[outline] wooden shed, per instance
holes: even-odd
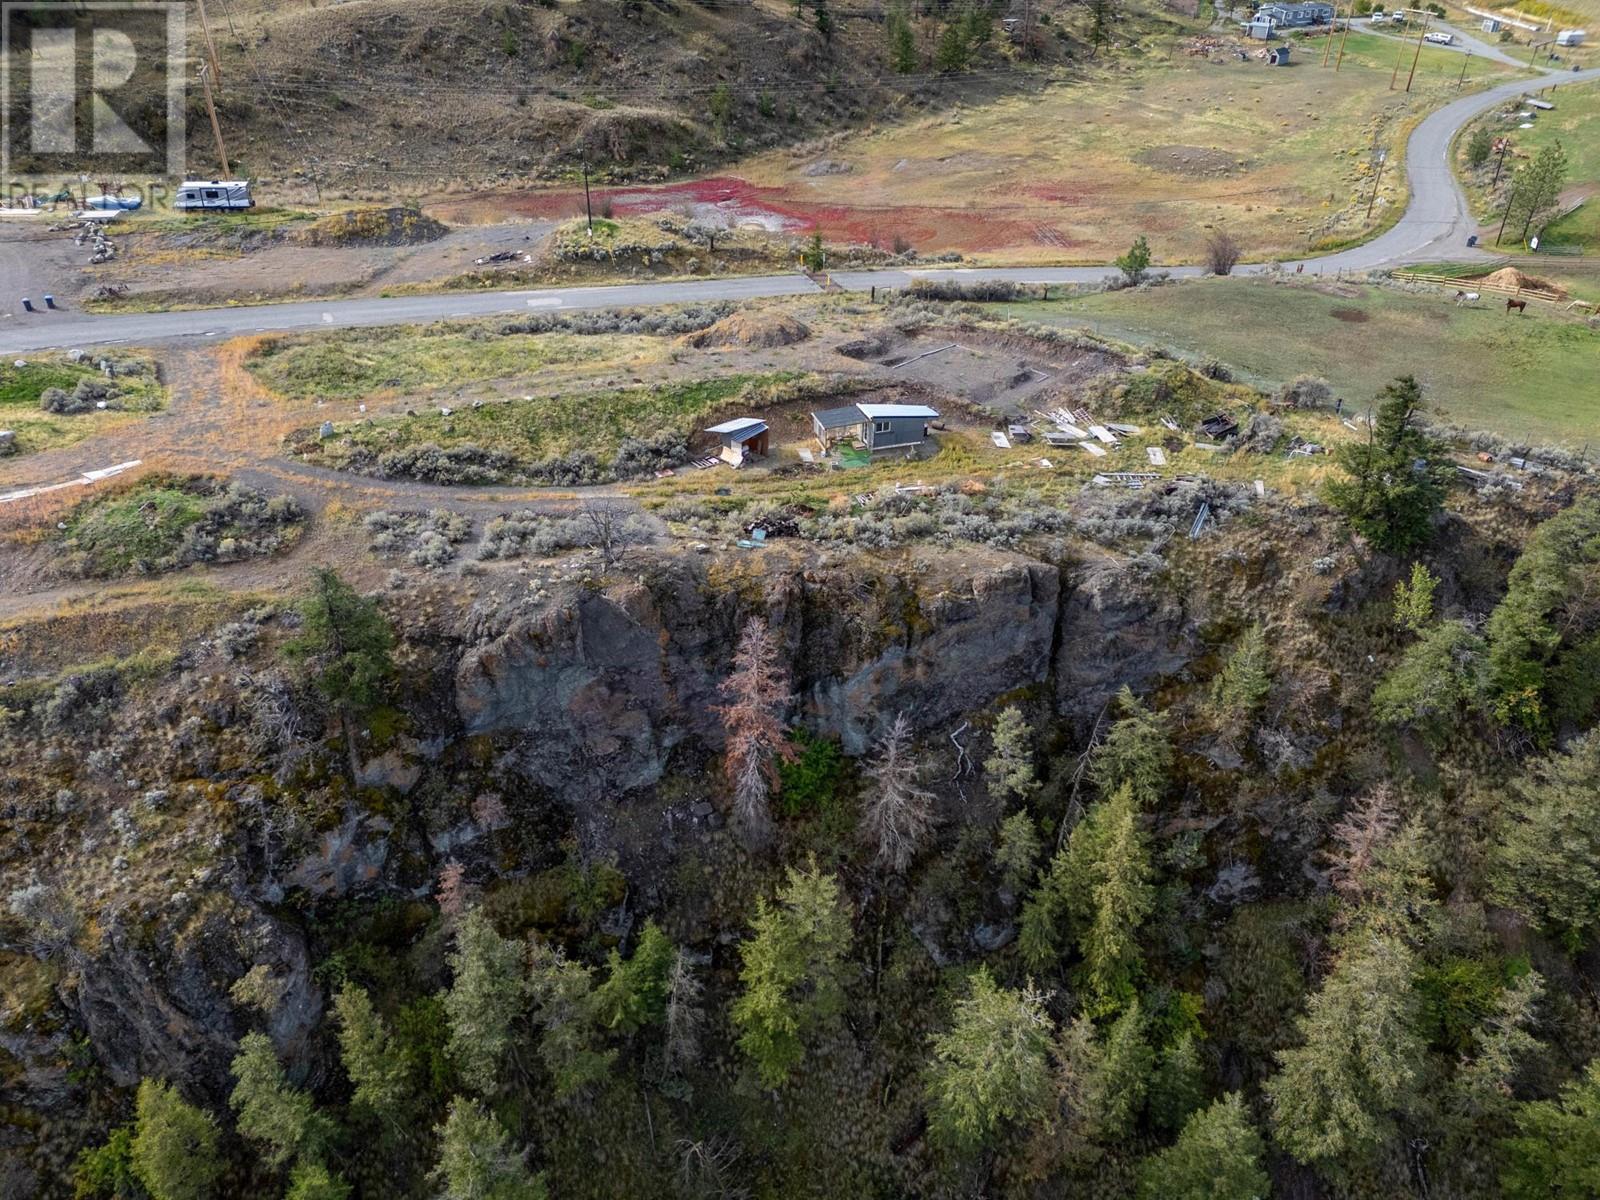
[[[719,436],[722,446],[719,457],[736,467],[742,465],[748,457],[765,457],[769,451],[770,430],[766,422],[753,418],[736,418],[708,428],[706,432]]]

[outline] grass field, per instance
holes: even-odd
[[[1322,39],[1295,43],[1296,63],[1285,70],[1219,53],[1213,61],[1174,50],[1137,59],[1127,56],[1034,96],[1007,99],[840,139],[825,154],[846,173],[806,174],[813,156],[773,151],[734,169],[763,203],[818,225],[830,239],[860,241],[900,237],[923,250],[951,248],[1011,258],[1104,261],[1142,231],[1163,262],[1195,258],[1211,225],[1226,224],[1244,240],[1248,256],[1297,255],[1321,239],[1350,237],[1363,232],[1373,146],[1388,147],[1391,160],[1373,223],[1382,222],[1404,183],[1394,159],[1412,122],[1456,91],[1462,56],[1425,48],[1411,95],[1389,87],[1394,65],[1403,57],[1402,84],[1410,65],[1410,46],[1357,31],[1348,38],[1342,70],[1321,67]],[[1506,77],[1510,69],[1477,58],[1468,65],[1468,81]]]
[[[1241,379],[1267,389],[1303,372],[1326,377],[1350,406],[1363,407],[1388,380],[1414,373],[1424,386],[1430,407],[1445,420],[1470,428],[1489,429],[1513,438],[1580,445],[1597,436],[1594,373],[1600,358],[1600,334],[1577,323],[1540,312],[1508,317],[1499,307],[1456,308],[1447,296],[1425,297],[1377,287],[1361,288],[1348,297],[1316,285],[1234,279],[1202,281],[1142,291],[1124,291],[1055,302],[1004,306],[1011,316],[1050,323],[1087,326],[1104,335],[1141,345],[1162,346],[1196,361],[1214,356],[1233,367]]]
[[[586,336],[559,333],[495,336],[468,328],[444,326],[420,330],[413,327],[350,330],[339,334],[269,338],[249,361],[249,369],[263,385],[289,399],[353,399],[385,392],[423,392],[467,383],[518,378],[546,368],[613,369],[666,353],[664,338],[637,336]]]
[[[16,435],[16,454],[21,455],[74,444],[92,435],[112,431],[164,406],[167,394],[150,367],[145,375],[119,378],[122,411],[98,410],[70,415],[47,412],[40,405],[40,396],[46,389],[55,388],[71,393],[82,380],[100,380],[102,376],[92,363],[73,363],[63,358],[46,357],[28,360],[20,368],[13,360],[0,364],[0,429],[11,429]]]
[[[736,397],[745,396],[756,408],[768,403],[785,386],[800,377],[792,373],[780,372],[761,375],[735,374],[650,387],[581,392],[493,403],[444,414],[432,412],[386,417],[336,426],[334,438],[320,439],[303,434],[290,440],[299,455],[335,468],[364,469],[381,455],[412,451],[482,451],[511,460],[474,462],[456,478],[426,465],[401,472],[433,482],[513,482],[538,464],[569,455],[588,455],[608,463],[626,438],[648,439],[665,432],[689,433]]]

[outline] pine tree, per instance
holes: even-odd
[[[1501,834],[1491,845],[1490,888],[1495,899],[1564,937],[1570,948],[1576,949],[1600,923],[1600,807],[1595,798],[1600,788],[1600,731],[1592,731],[1572,742],[1567,751],[1533,763],[1507,789]]]
[[[1240,739],[1247,731],[1247,725],[1260,709],[1271,687],[1271,659],[1264,631],[1258,623],[1248,627],[1212,684],[1211,699],[1215,717],[1224,737],[1231,741]]]
[[[991,793],[1000,797],[1010,797],[1024,801],[1038,789],[1033,763],[1032,730],[1017,707],[1007,707],[998,715],[992,736],[993,752],[984,765]]]
[[[901,11],[890,14],[887,29],[890,46],[890,60],[893,68],[898,74],[907,75],[915,73],[919,65],[914,32],[909,18]]]
[[[934,823],[933,794],[918,786],[921,769],[912,752],[912,735],[909,722],[902,711],[879,742],[876,756],[862,771],[873,785],[865,800],[861,830],[863,840],[874,849],[874,864],[884,871],[902,875],[929,834]]]
[[[1115,259],[1114,263],[1122,273],[1125,283],[1134,287],[1145,281],[1152,259],[1152,254],[1146,237],[1142,234],[1137,236],[1126,252]],[[1098,20],[1099,14],[1098,4],[1094,11]]]
[[[236,1127],[241,1136],[261,1146],[261,1159],[269,1168],[278,1169],[296,1159],[315,1160],[321,1155],[335,1132],[332,1120],[317,1112],[311,1095],[288,1084],[269,1037],[254,1031],[245,1035],[230,1068],[237,1082],[228,1102],[237,1113]]]
[[[780,1087],[804,1057],[804,1039],[820,1026],[834,1019],[843,1008],[843,966],[851,938],[850,923],[842,905],[836,877],[819,873],[814,865],[804,872],[791,868],[774,904],[760,900],[752,923],[753,937],[743,945],[740,978],[745,989],[732,1006],[732,1021],[739,1032],[738,1045],[753,1062],[765,1087]]]
[[[1564,149],[1558,140],[1542,149],[1532,162],[1516,173],[1508,203],[1510,223],[1521,222],[1522,228],[1519,240],[1525,244],[1534,224],[1556,208],[1566,179],[1567,159]]]
[[[927,1081],[931,1134],[941,1145],[960,1151],[971,1151],[987,1143],[1004,1124],[1030,1121],[1042,1112],[1049,1096],[1051,1023],[1044,1006],[1046,998],[1030,985],[1019,992],[998,987],[985,967],[969,976],[967,995],[957,1001],[950,1029],[932,1038],[933,1058]]]
[[[302,1162],[291,1173],[284,1200],[348,1200],[352,1188],[339,1176],[330,1172],[323,1164],[315,1162]]]
[[[1189,1119],[1175,1145],[1148,1157],[1140,1169],[1140,1200],[1266,1200],[1271,1182],[1260,1164],[1266,1150],[1262,1139],[1251,1122],[1239,1092],[1235,1091]]]
[[[1509,1200],[1590,1200],[1600,1194],[1600,1058],[1589,1062],[1582,1078],[1563,1086],[1559,1099],[1522,1103],[1514,1113],[1518,1134],[1504,1143],[1506,1163],[1500,1179]]]
[[[351,1106],[396,1130],[411,1107],[410,1075],[412,1064],[408,1055],[398,1047],[374,1008],[366,991],[348,981],[334,997],[334,1013],[338,1023],[342,1063],[353,1087]]]
[[[616,1056],[615,1051],[595,1049],[595,1004],[592,973],[588,967],[539,942],[531,952],[527,990],[534,1006],[534,1019],[540,1027],[539,1054],[554,1083],[554,1094],[559,1100],[572,1096],[605,1076]]]
[[[1401,629],[1421,636],[1432,622],[1436,591],[1439,581],[1422,562],[1412,564],[1410,579],[1397,581],[1395,589],[1394,608],[1396,625]]]
[[[329,568],[318,568],[314,573],[312,594],[302,607],[303,626],[300,635],[285,645],[284,652],[291,657],[314,664],[316,686],[340,709],[360,714],[383,700],[395,671],[392,656],[394,637],[389,624],[376,602],[360,595]]]
[[[603,1027],[631,1035],[646,1025],[661,1022],[665,1018],[670,976],[678,953],[654,920],[646,920],[632,957],[624,961],[614,948],[608,957],[608,977],[594,992],[594,1007],[597,1021]]]
[[[1159,1054],[1151,1082],[1148,1107],[1151,1123],[1156,1127],[1171,1133],[1180,1130],[1192,1114],[1201,1107],[1204,1097],[1204,1071],[1195,1034],[1186,1032]]]
[[[1090,1082],[1086,1109],[1097,1139],[1106,1142],[1119,1141],[1131,1133],[1144,1106],[1154,1064],[1154,1055],[1145,1035],[1144,1020],[1139,1002],[1135,998],[1107,1029],[1103,1054],[1098,1071]]]
[[[1277,1139],[1302,1164],[1330,1164],[1362,1158],[1392,1134],[1392,1112],[1411,1101],[1424,1051],[1415,1029],[1414,968],[1412,952],[1397,938],[1375,934],[1353,938],[1296,1024],[1303,1044],[1278,1053],[1279,1071],[1267,1084]]]
[[[935,53],[935,68],[943,73],[956,73],[965,69],[970,52],[965,29],[960,21],[950,21],[945,26],[941,34]]]
[[[1480,125],[1476,127],[1470,135],[1466,144],[1466,160],[1469,167],[1476,169],[1486,164],[1493,150],[1493,137],[1487,126]]]
[[[464,1083],[478,1093],[490,1096],[499,1089],[501,1066],[512,1043],[512,1026],[522,1009],[526,988],[523,971],[524,947],[521,942],[500,937],[482,910],[471,910],[456,928],[455,947],[449,957],[454,980],[443,1001],[451,1026],[446,1050]]]
[[[1403,554],[1431,538],[1434,517],[1441,509],[1446,491],[1456,473],[1443,448],[1421,429],[1422,390],[1414,377],[1404,375],[1385,387],[1378,397],[1380,407],[1368,440],[1339,448],[1335,459],[1347,476],[1326,484],[1327,502],[1343,513],[1358,532],[1380,551]]]
[[[1373,716],[1386,725],[1414,728],[1434,744],[1442,744],[1461,727],[1461,716],[1478,701],[1485,685],[1485,643],[1461,621],[1445,621],[1421,632],[1420,638],[1406,649],[1398,663],[1386,673],[1372,693]]]
[[[728,703],[715,709],[722,715],[727,737],[725,759],[727,773],[735,788],[734,813],[749,844],[762,845],[770,840],[773,825],[767,801],[770,792],[782,785],[776,767],[777,760],[792,760],[796,753],[787,738],[788,726],[783,716],[793,698],[787,673],[778,662],[778,646],[764,620],[753,617],[745,624],[734,658],[734,669],[721,688]]]
[[[1032,818],[1026,810],[1019,810],[1001,823],[994,855],[994,863],[1001,872],[1005,886],[1012,891],[1020,889],[1032,873],[1043,847]]]
[[[171,1084],[145,1079],[137,1090],[135,1127],[131,1148],[132,1170],[154,1200],[210,1200],[225,1166],[219,1151],[219,1133],[216,1121],[208,1113],[185,1102]]]
[[[441,1187],[440,1200],[547,1200],[548,1193],[543,1178],[530,1172],[520,1151],[514,1148],[511,1137],[492,1114],[472,1099],[458,1096],[452,1100],[446,1121],[435,1131],[439,1139],[439,1161],[431,1177]]]
[[[1161,802],[1169,782],[1173,753],[1165,715],[1151,712],[1142,705],[1127,686],[1117,696],[1117,705],[1123,716],[1112,725],[1103,741],[1096,747],[1090,761],[1090,777],[1103,797],[1111,795],[1125,785],[1131,788],[1135,804],[1142,809],[1154,808]]]

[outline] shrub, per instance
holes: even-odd
[[[660,470],[679,466],[689,460],[688,442],[684,434],[677,431],[662,431],[648,438],[626,438],[621,444],[612,462],[612,472],[619,480],[653,475]]]
[[[1114,260],[1127,284],[1138,285],[1145,280],[1152,260],[1152,256],[1147,240],[1143,235],[1138,235],[1128,251]]]
[[[1300,373],[1280,387],[1275,398],[1279,403],[1296,408],[1318,408],[1327,407],[1333,398],[1333,391],[1329,382],[1321,377]]]
[[[1206,268],[1213,274],[1219,276],[1229,275],[1242,256],[1242,249],[1236,238],[1226,230],[1218,229],[1211,234],[1206,243]]]

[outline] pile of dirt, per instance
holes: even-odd
[[[1553,282],[1537,277],[1528,275],[1513,267],[1505,267],[1486,275],[1477,277],[1469,281],[1499,287],[1531,290],[1550,293],[1555,296],[1565,298],[1565,291]]]
[[[806,340],[812,335],[806,325],[782,313],[749,313],[737,312],[706,328],[684,336],[679,344],[698,349],[725,348],[769,348],[790,345]]]
[[[389,207],[359,208],[333,213],[319,219],[296,234],[296,240],[308,245],[326,247],[419,245],[435,241],[449,232],[446,226],[414,208],[395,206]]]

